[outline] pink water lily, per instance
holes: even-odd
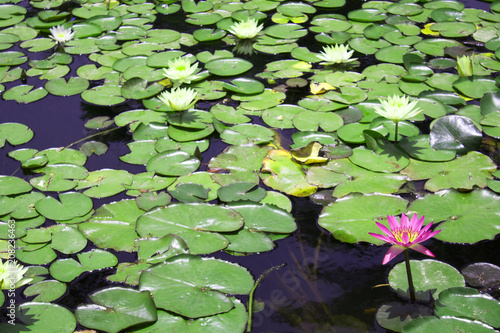
[[[422,229],[424,217],[418,218],[417,214],[414,214],[410,221],[405,214],[402,214],[401,221],[401,225],[393,215],[387,217],[390,227],[390,231],[387,227],[380,223],[376,222],[377,226],[386,234],[384,235],[369,233],[370,235],[388,243],[393,244],[389,249],[384,257],[383,264],[386,264],[403,251],[407,249],[412,249],[429,256],[434,257],[433,253],[419,243],[420,243],[436,235],[440,231],[430,231],[432,223],[429,224]]]

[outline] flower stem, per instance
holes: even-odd
[[[404,251],[406,267],[408,281],[410,297],[410,300],[413,304],[416,300],[415,295],[415,289],[414,289],[412,277],[410,263],[409,255],[409,251],[410,250],[406,249]]]
[[[395,143],[398,143],[398,128],[399,122],[396,122],[395,125]]]

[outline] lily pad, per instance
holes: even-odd
[[[88,327],[97,329],[112,333],[116,333],[134,325],[142,324],[156,321],[157,317],[155,304],[152,299],[149,291],[138,291],[133,289],[117,287],[112,287],[96,292],[88,297],[97,304],[80,305],[75,311],[75,315],[79,323]]]
[[[319,225],[332,233],[333,237],[343,242],[352,243],[356,243],[362,241],[380,245],[384,243],[368,234],[368,232],[377,233],[380,231],[375,222],[381,223],[387,226],[386,215],[397,215],[406,211],[407,201],[399,197],[395,196],[375,194],[367,195],[353,194],[336,201],[323,209],[318,220]],[[359,207],[353,211],[352,207]]]
[[[139,286],[140,290],[149,290],[153,296],[157,307],[191,318],[198,318],[226,312],[234,308],[234,304],[225,294],[248,294],[252,288],[254,283],[252,276],[246,269],[238,265],[217,259],[188,255],[180,255],[148,269],[142,273]],[[198,304],[194,308],[192,304]]]
[[[35,203],[35,207],[40,214],[52,220],[67,220],[87,214],[92,208],[93,204],[91,199],[85,195],[77,192],[68,192],[59,194],[59,201],[49,196]]]
[[[32,130],[27,126],[23,124],[17,123],[0,123],[0,148],[4,147],[6,141],[13,146],[23,144],[29,142],[33,138],[34,134]]]
[[[499,232],[497,227],[499,222],[498,205],[500,197],[492,192],[487,190],[477,190],[467,193],[461,193],[455,190],[444,190],[434,194],[428,195],[421,199],[416,200],[410,205],[409,210],[419,212],[435,223],[441,222],[436,229],[442,231],[434,237],[447,242],[458,243],[465,243],[472,244],[487,239],[494,239]]]
[[[449,115],[438,119],[432,126],[430,136],[430,144],[432,148],[437,149],[457,150],[457,153],[461,154],[478,148],[481,142],[482,134],[471,119],[467,117],[456,115]]]
[[[136,220],[145,212],[139,208],[134,200],[123,200],[117,202],[101,205],[88,221],[78,225],[78,229],[85,234],[87,238],[99,247],[104,248],[109,248],[120,251],[132,252],[135,248],[135,239],[139,238],[135,230],[136,224]]]
[[[209,61],[205,64],[205,68],[212,74],[222,76],[235,76],[243,73],[247,71],[253,67],[253,64],[246,60],[239,58],[223,58],[219,59],[214,59]]]
[[[218,232],[229,232],[237,230],[243,226],[243,220],[240,214],[226,207],[199,203],[191,203],[189,204],[173,204],[168,206],[168,208],[158,208],[152,211],[146,213],[137,220],[137,231],[141,237],[162,237],[168,234],[175,234],[183,239],[193,254],[211,253],[224,248],[228,245],[229,241]]]
[[[453,287],[465,287],[465,282],[464,277],[453,267],[443,262],[430,259],[426,259],[420,261],[410,260],[410,264],[415,292],[416,299],[426,301],[434,299],[444,290]],[[409,298],[408,285],[405,263],[403,261],[395,266],[390,272],[388,278],[390,287],[403,297]]]

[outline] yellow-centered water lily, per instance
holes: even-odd
[[[190,88],[176,88],[169,92],[165,91],[158,96],[159,99],[175,111],[184,111],[192,108],[198,99],[198,93],[194,89]]]
[[[58,25],[57,27],[53,27],[49,29],[51,33],[50,37],[60,44],[63,44],[67,42],[72,39],[75,33],[74,32],[73,33],[71,28],[67,28],[67,29],[62,26]]]
[[[317,57],[324,61],[319,64],[324,65],[331,65],[351,62],[357,60],[357,58],[350,58],[353,54],[354,50],[349,50],[349,46],[335,44],[335,46],[324,46],[323,49]]]
[[[196,74],[201,70],[198,67],[198,63],[191,64],[190,60],[185,57],[183,58],[176,58],[172,60],[168,61],[168,68],[163,69],[166,76],[174,83],[174,87],[177,87],[184,83],[188,84],[192,81],[201,77]]]
[[[29,278],[24,278],[24,275],[28,269],[28,267],[24,267],[18,263],[14,260],[9,260],[4,262],[0,260],[0,289],[5,289],[18,288],[28,283],[33,279]]]
[[[415,213],[409,221],[408,217],[403,213],[401,219],[401,225],[394,216],[387,216],[390,228],[390,231],[387,227],[380,223],[376,222],[377,226],[383,231],[385,235],[369,233],[372,236],[388,243],[393,244],[389,249],[383,259],[383,264],[385,264],[392,260],[393,258],[407,249],[412,249],[429,256],[434,257],[433,253],[419,243],[431,238],[441,231],[430,231],[432,223],[429,224],[422,229],[424,218],[424,215],[420,219]]]
[[[249,20],[234,23],[228,30],[231,33],[241,39],[250,39],[255,37],[263,28],[263,24],[259,25],[257,19],[247,19]]]

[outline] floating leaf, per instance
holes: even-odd
[[[443,241],[455,243],[465,243],[472,244],[487,239],[494,239],[499,232],[497,227],[500,220],[499,207],[499,196],[487,190],[477,190],[467,193],[463,193],[453,190],[444,190],[434,194],[428,195],[413,202],[409,207],[409,211],[416,211],[420,214],[425,215],[427,220],[433,221],[435,223],[441,222],[436,229],[442,231],[434,237]]]
[[[431,147],[435,149],[453,149],[462,154],[468,151],[475,150],[480,145],[482,136],[481,131],[476,126],[470,118],[456,115],[448,115],[437,120],[431,128],[430,139]]]
[[[308,196],[316,191],[317,187],[309,184],[306,179],[305,174],[300,165],[294,161],[291,153],[283,149],[277,150],[270,150],[262,163],[262,174],[263,182],[268,186],[272,188],[286,193],[292,195],[302,197]]]
[[[188,255],[180,255],[168,260],[164,263],[153,266],[142,273],[139,286],[140,290],[149,290],[153,296],[157,307],[191,318],[198,318],[226,312],[234,308],[234,303],[224,294],[248,294],[252,288],[254,283],[252,276],[246,269],[238,265],[217,259]],[[194,308],[192,304],[198,304]]]
[[[35,206],[38,212],[48,218],[54,220],[67,220],[87,214],[92,208],[93,204],[91,199],[85,195],[77,192],[67,192],[59,194],[59,201],[49,196],[36,202]]]
[[[387,226],[386,215],[398,215],[406,210],[407,201],[399,197],[379,194],[365,195],[354,194],[336,201],[323,209],[319,217],[318,224],[332,233],[335,238],[343,242],[354,243],[362,241],[379,245],[384,243],[367,234],[370,232],[375,233],[380,231],[375,222],[381,223]],[[359,207],[353,211],[352,207]]]
[[[23,124],[17,123],[2,123],[0,126],[0,148],[4,147],[6,141],[13,146],[23,144],[29,142],[33,138],[34,134],[32,130],[27,126]]]
[[[243,220],[240,214],[226,207],[199,203],[192,203],[188,204],[172,204],[165,208],[158,208],[146,213],[137,220],[137,231],[141,237],[162,237],[168,234],[174,234],[184,239],[192,254],[210,253],[225,248],[229,242],[218,232],[229,232],[237,230],[243,226]]]
[[[112,287],[94,293],[89,296],[92,301],[97,304],[80,305],[75,311],[75,316],[82,325],[112,333],[116,333],[131,326],[156,321],[157,317],[155,304],[153,301],[149,292],[119,287]]]
[[[415,260],[410,260],[411,271],[412,273],[416,299],[426,301],[433,299],[437,299],[437,296],[444,290],[453,287],[465,287],[465,282],[463,276],[453,267],[443,262],[429,259],[419,261]],[[388,278],[390,287],[403,297],[409,298],[408,285],[405,263],[402,262],[394,266],[390,272]]]

